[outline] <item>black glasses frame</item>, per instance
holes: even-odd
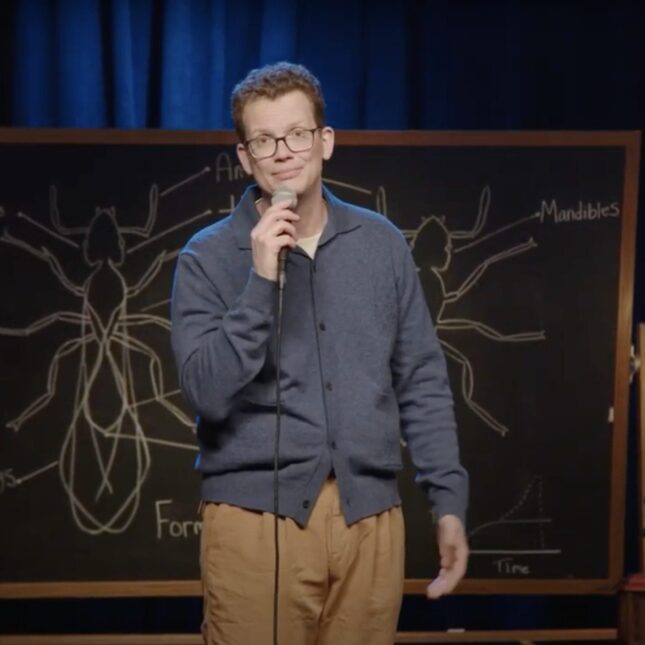
[[[275,155],[277,151],[279,142],[283,141],[288,150],[294,153],[307,151],[313,147],[315,137],[312,138],[311,145],[306,148],[294,150],[290,147],[286,139],[295,130],[301,130],[309,132],[313,134],[318,130],[323,129],[319,126],[312,128],[295,128],[282,137],[274,137],[270,135],[258,135],[261,136],[266,136],[272,139],[274,143],[274,148],[272,153],[268,155],[256,156],[251,150],[249,144],[259,137],[255,137],[244,141],[244,146],[255,160],[259,160],[269,158]]]

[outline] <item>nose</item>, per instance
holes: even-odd
[[[282,139],[277,142],[277,146],[276,151],[274,157],[277,159],[289,158],[292,154],[292,153],[287,146],[285,141]]]

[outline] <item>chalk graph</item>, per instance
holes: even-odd
[[[471,555],[503,555],[507,556],[524,555],[561,555],[561,549],[548,548],[545,529],[552,523],[552,519],[546,516],[543,501],[543,477],[535,476],[518,498],[515,504],[495,520],[483,523],[472,529],[468,534]]]

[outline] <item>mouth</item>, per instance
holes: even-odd
[[[297,169],[286,170],[273,173],[272,176],[279,181],[283,181],[294,178],[300,174],[301,170],[300,168],[295,168]]]

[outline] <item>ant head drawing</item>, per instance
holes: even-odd
[[[92,267],[108,261],[115,266],[123,264],[125,253],[125,241],[120,232],[116,220],[115,207],[101,208],[97,207],[83,243],[83,251],[86,262]]]
[[[443,217],[431,216],[424,219],[412,240],[412,250],[415,263],[419,268],[428,267],[440,272],[446,270],[450,263],[452,251],[452,243],[450,234],[445,225]]]

